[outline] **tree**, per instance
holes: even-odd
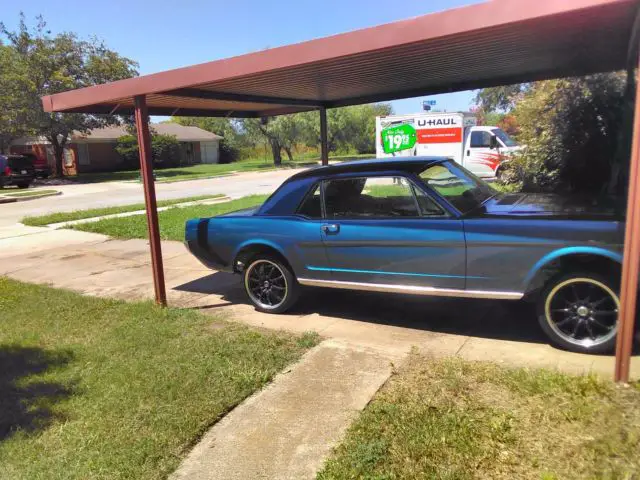
[[[513,180],[521,183],[525,190],[553,190],[560,189],[591,194],[610,190],[609,185],[619,184],[616,172],[620,170],[620,162],[628,163],[628,154],[625,154],[628,140],[621,142],[625,104],[629,102],[625,95],[626,81],[624,72],[591,75],[584,77],[543,81],[533,84],[512,111],[520,126],[519,140],[527,147],[512,163],[510,175]]]
[[[519,83],[517,84],[486,88],[478,90],[473,100],[479,110],[485,113],[501,111],[506,112],[510,111],[522,97],[531,87],[531,83]]]
[[[378,104],[362,105],[347,107],[344,110],[343,122],[340,126],[341,130],[341,134],[339,138],[341,144],[346,147],[355,150],[358,154],[375,153],[376,149],[375,140],[375,118],[378,116],[387,116],[392,114],[391,104],[383,103]]]
[[[269,145],[271,149],[273,159],[276,166],[281,165],[282,161],[282,150],[285,151],[289,160],[293,162],[293,149],[295,145],[304,141],[304,134],[306,126],[303,113],[298,114],[285,115],[274,117],[266,117],[259,119],[244,119],[242,123],[242,128],[244,132],[252,141],[257,143],[260,139],[264,139]]]
[[[87,134],[92,129],[120,122],[118,116],[100,115],[45,113],[42,108],[41,97],[64,91],[131,77],[137,75],[137,63],[107,48],[104,43],[94,38],[87,40],[80,40],[75,34],[67,32],[52,36],[42,17],[37,17],[36,27],[28,28],[23,14],[21,14],[18,31],[10,31],[0,22],[0,32],[7,40],[7,46],[11,51],[10,74],[21,88],[19,95],[24,99],[19,102],[19,108],[14,115],[17,119],[16,130],[44,136],[52,145],[56,161],[56,173],[62,176],[64,148],[73,133]],[[20,114],[25,111],[29,114]]]
[[[29,88],[25,66],[14,49],[2,44],[0,39],[0,153],[6,153],[12,140],[32,133],[29,120],[31,111],[29,103],[23,93]]]
[[[375,153],[375,116],[386,116],[392,114],[391,105],[386,103],[364,105],[352,106],[327,110],[327,140],[329,153],[339,150],[352,151],[359,153]],[[308,146],[317,146],[320,142],[320,131],[319,116],[317,112],[308,112],[300,115],[303,127],[302,137]]]

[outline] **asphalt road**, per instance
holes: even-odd
[[[15,225],[24,216],[102,207],[123,205],[144,202],[143,189],[141,183],[113,182],[71,185],[51,187],[47,185],[36,189],[55,189],[61,191],[62,195],[27,201],[5,204],[0,204],[0,228]],[[268,172],[251,172],[222,177],[180,182],[156,184],[156,193],[159,200],[187,197],[209,194],[226,194],[233,199],[252,194],[264,194],[271,193],[287,178],[300,170],[288,169]]]

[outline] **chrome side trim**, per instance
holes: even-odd
[[[298,282],[302,285],[309,286],[380,292],[409,294],[429,296],[459,297],[468,298],[492,299],[509,300],[519,300],[524,296],[524,292],[504,291],[466,290],[406,285],[365,283],[361,282],[338,281],[302,278],[297,278]]]

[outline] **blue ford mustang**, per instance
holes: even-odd
[[[189,220],[186,225],[185,241],[191,252],[210,268],[243,274],[247,296],[260,312],[283,313],[295,304],[301,285],[406,294],[510,300],[531,300],[537,303],[540,324],[554,344],[577,352],[602,352],[612,349],[615,341],[619,303],[618,293],[624,225],[615,205],[595,206],[555,195],[499,193],[465,169],[445,158],[422,157],[351,162],[307,170],[290,177],[262,206],[215,217]]]

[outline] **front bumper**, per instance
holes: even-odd
[[[2,179],[5,185],[13,185],[25,183],[31,183],[35,179],[35,175],[31,174],[22,175],[20,174],[13,174],[9,176],[4,176]]]

